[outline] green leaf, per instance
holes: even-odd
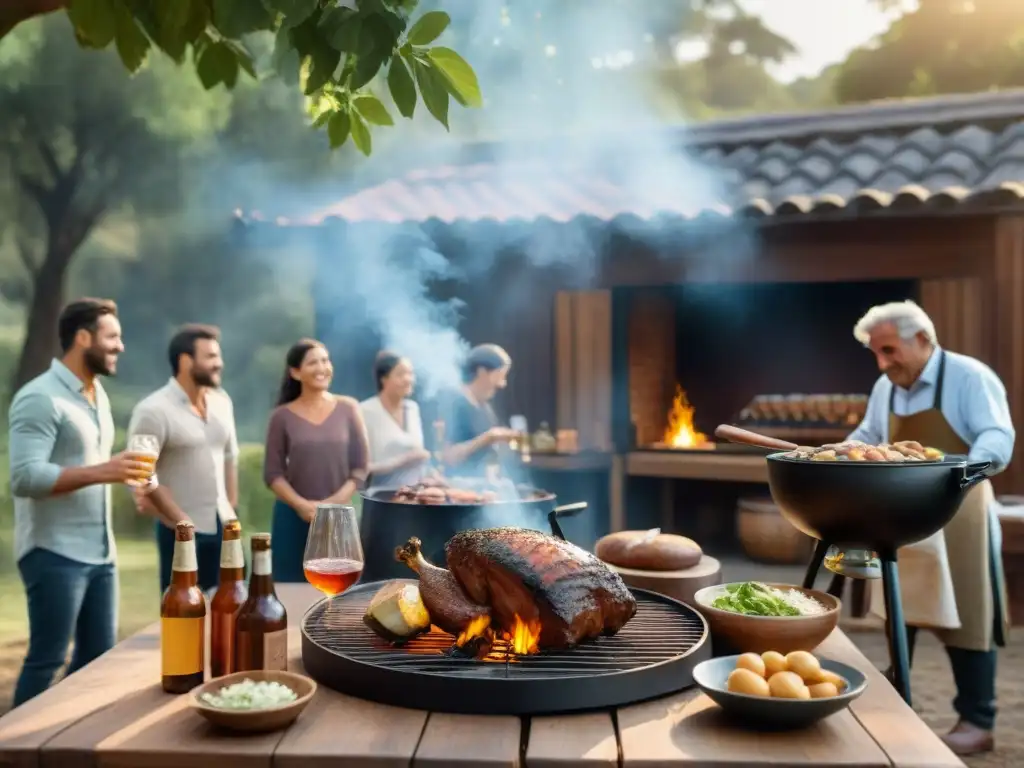
[[[432,11],[425,14],[416,21],[408,32],[408,41],[413,45],[427,45],[439,37],[449,25],[451,20],[449,15],[442,11]]]
[[[352,104],[362,117],[368,122],[376,125],[387,126],[394,126],[394,121],[383,103],[375,96],[371,94],[360,94],[353,98]]]
[[[391,55],[397,42],[397,38],[390,27],[378,16],[370,16],[365,19],[362,25],[357,53],[357,61],[354,71],[349,79],[349,87],[353,90],[358,90],[371,81]]]
[[[209,90],[222,82],[229,88],[233,88],[237,80],[239,64],[234,52],[223,42],[214,42],[203,49],[198,58],[196,65],[197,73],[204,87]]]
[[[401,115],[406,118],[413,118],[416,104],[416,88],[407,66],[400,56],[392,57],[387,79],[388,87],[393,100]]]
[[[89,47],[103,49],[115,39],[116,15],[113,0],[71,0],[67,9],[68,16],[75,30],[76,35],[81,43]]]
[[[275,20],[274,15],[258,0],[212,0],[212,20],[217,29],[227,38],[237,38],[249,33],[273,28]],[[180,0],[169,0],[170,4],[188,5]]]
[[[425,105],[430,114],[448,130],[449,94],[443,76],[418,60],[413,60],[414,75]]]
[[[482,96],[476,74],[468,63],[460,55],[450,48],[442,47],[433,47],[426,52],[430,61],[443,78],[449,93],[463,106],[478,107],[482,106]]]
[[[310,67],[304,90],[305,95],[309,95],[318,91],[331,80],[340,62],[341,52],[333,48],[322,39],[318,39],[317,44],[310,55]]]
[[[162,32],[170,37],[180,36],[189,20],[192,10],[193,0],[160,0],[150,5],[154,7],[156,22]]]
[[[349,9],[336,7],[326,10],[323,14],[318,25],[325,39],[337,50],[345,52],[353,52],[357,50],[359,35],[362,25],[361,19]]]
[[[297,26],[308,19],[319,7],[319,0],[263,0],[264,5],[270,10],[280,13],[283,17],[282,26],[291,28]]]
[[[145,60],[150,47],[150,41],[139,28],[129,10],[123,6],[118,6],[116,10],[115,31],[115,45],[119,55],[126,68],[132,73],[137,72]]]
[[[343,110],[339,110],[332,115],[327,125],[327,131],[331,149],[335,149],[343,145],[349,136],[351,121],[348,113]]]
[[[372,149],[372,139],[368,128],[359,115],[355,114],[350,114],[351,128],[351,133],[353,141],[356,146],[365,156],[370,156]]]

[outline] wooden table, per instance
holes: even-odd
[[[869,675],[869,689],[852,707],[801,733],[754,733],[729,725],[707,698],[694,690],[609,713],[531,718],[447,715],[389,707],[352,698],[321,687],[309,707],[290,729],[270,735],[238,736],[215,731],[187,708],[187,697],[164,694],[159,687],[159,628],[155,624],[119,644],[115,649],[0,720],[0,766],[31,768],[393,768],[491,767],[566,768],[573,766],[620,766],[645,768],[739,766],[812,766],[948,768],[964,766],[903,702],[884,678],[838,629],[820,648],[818,653],[856,666]],[[317,595],[306,585],[278,585],[278,594],[287,605],[291,624],[290,669],[301,671],[299,621]]]

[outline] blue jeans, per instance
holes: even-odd
[[[305,582],[303,565],[305,547],[310,525],[301,518],[296,511],[278,499],[273,506],[271,552],[274,583],[284,583]]]
[[[30,634],[27,654],[16,685],[13,702],[16,707],[46,690],[65,661],[68,645],[74,640],[74,649],[67,673],[71,674],[112,648],[117,640],[118,585],[116,566],[112,563],[94,565],[78,562],[45,549],[35,548],[18,560],[18,567],[26,591]]]

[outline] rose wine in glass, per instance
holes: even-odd
[[[311,585],[329,597],[340,594],[357,582],[363,571],[364,559],[355,512],[353,506],[333,504],[322,504],[317,506],[316,513],[310,527],[304,554],[304,575]]]

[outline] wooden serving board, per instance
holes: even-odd
[[[665,595],[693,606],[693,597],[696,592],[706,587],[721,584],[721,566],[718,560],[705,554],[700,562],[688,569],[669,571],[659,571],[631,569],[604,563],[613,571],[619,574],[627,585]]]

